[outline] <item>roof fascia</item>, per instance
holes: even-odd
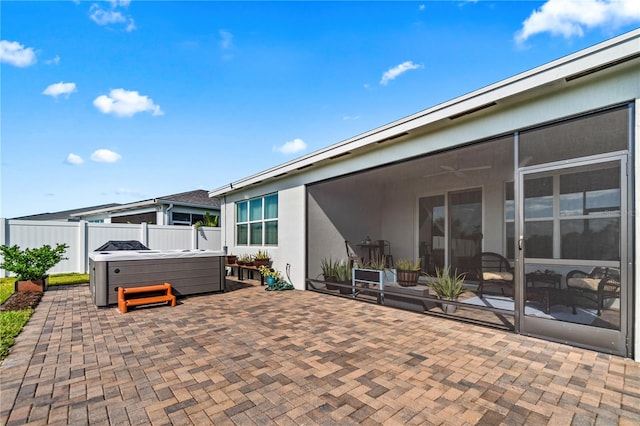
[[[160,204],[164,204],[169,205],[173,204],[175,206],[189,207],[207,209],[211,210],[212,209],[220,209],[220,206],[209,205],[193,203],[174,201],[166,199],[157,199],[157,203]]]
[[[91,215],[107,213],[116,212],[134,209],[142,207],[151,206],[157,204],[155,199],[149,199],[151,200],[146,200],[123,205],[106,208],[87,211],[70,215],[70,216],[75,217],[87,216]]]

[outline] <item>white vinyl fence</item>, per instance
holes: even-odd
[[[0,245],[18,245],[21,249],[30,248],[37,248],[47,244],[54,248],[57,244],[66,243],[69,247],[64,255],[69,258],[61,262],[48,273],[64,273],[71,272],[88,273],[88,254],[110,240],[136,240],[153,250],[174,249],[203,249],[218,250],[222,249],[220,228],[204,227],[196,229],[196,227],[135,224],[90,223],[85,221],[75,222],[11,220],[0,218]],[[0,268],[0,277],[4,277],[8,274]]]

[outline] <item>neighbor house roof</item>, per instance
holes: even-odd
[[[218,198],[213,197],[209,197],[208,191],[204,190],[196,190],[159,197],[140,201],[126,204],[122,204],[110,207],[100,208],[88,211],[84,211],[72,216],[84,216],[130,210],[159,205],[169,205],[210,209],[220,209],[220,202]]]
[[[640,30],[635,30],[575,53],[464,95],[338,143],[283,164],[212,190],[208,195],[215,197],[234,192],[246,187],[298,173],[305,172],[312,168],[328,164],[344,157],[374,149],[382,143],[386,144],[406,139],[411,135],[457,119],[488,110],[497,106],[505,107],[516,99],[522,99],[529,93],[556,90],[571,83],[576,80],[636,59],[640,58]]]
[[[37,220],[41,221],[50,220],[55,220],[78,221],[76,215],[89,211],[99,209],[110,208],[121,205],[117,203],[109,203],[111,204],[106,204],[62,211],[57,212],[45,213],[38,214],[18,217],[12,218],[18,220]]]

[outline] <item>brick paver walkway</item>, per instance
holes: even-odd
[[[640,424],[640,364],[629,360],[495,330],[309,292],[296,291],[268,292],[255,285],[228,292],[182,299],[177,307],[153,307],[122,314],[115,308],[96,308],[91,302],[87,285],[55,288],[47,292],[13,350],[0,368],[2,424],[155,424],[195,425],[340,424]]]

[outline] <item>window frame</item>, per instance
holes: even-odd
[[[249,246],[260,247],[265,246],[274,247],[278,247],[278,237],[277,226],[279,219],[278,205],[279,201],[277,192],[236,202],[235,205],[235,244],[238,246]],[[275,222],[275,242],[267,241],[269,234],[267,230],[271,228]],[[275,217],[270,217],[273,216],[271,210],[267,211],[267,203],[273,199],[275,197]],[[244,206],[244,215],[247,220],[239,220],[239,213],[241,206]],[[260,201],[260,218],[251,215],[257,210],[257,202]],[[259,238],[255,234],[256,229],[260,229],[260,234]],[[240,236],[246,236],[246,242],[245,239],[239,240]],[[255,206],[255,210],[251,209]],[[242,227],[243,231],[239,231]]]

